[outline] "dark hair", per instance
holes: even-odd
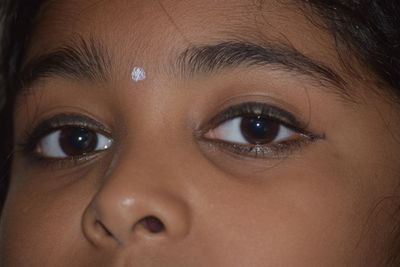
[[[0,215],[5,199],[9,181],[9,173],[12,155],[12,140],[13,132],[12,115],[14,99],[18,86],[18,71],[25,52],[25,48],[29,41],[31,31],[33,26],[33,22],[40,7],[45,1],[41,0],[3,0],[0,4],[0,36],[1,40],[0,53],[0,142]]]
[[[296,0],[301,2],[303,6],[309,9],[314,14],[324,22],[324,26],[335,38],[339,53],[343,58],[352,55],[357,58],[360,62],[371,70],[377,77],[376,84],[380,87],[386,87],[391,88],[397,101],[400,97],[400,2],[395,0]]]
[[[387,91],[392,92],[396,103],[400,98],[400,2],[396,0],[295,0],[306,13],[311,15],[312,21],[319,20],[323,22],[320,26],[325,28],[336,38],[339,53],[349,53],[370,69],[378,78],[377,83],[383,84]],[[12,111],[14,99],[18,86],[18,72],[24,55],[25,49],[29,42],[35,18],[40,7],[44,4],[45,0],[2,0],[0,7],[3,24],[0,57],[0,136],[0,209],[7,188],[8,172],[11,162],[10,158],[12,154]],[[389,259],[389,264],[400,264],[400,260],[396,257],[398,253],[393,253],[393,257]],[[5,105],[1,108],[1,99],[6,98]],[[396,250],[400,249],[400,241],[399,245],[393,246]]]

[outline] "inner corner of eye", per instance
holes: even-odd
[[[208,129],[210,130],[206,131],[204,135],[202,136],[208,139],[213,139],[217,138],[217,136],[215,132],[215,129]]]

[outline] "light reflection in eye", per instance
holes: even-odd
[[[288,139],[297,133],[275,120],[264,118],[260,116],[246,117],[242,116],[227,120],[209,131],[205,136],[206,138],[215,139],[238,144],[265,144],[283,141]]]
[[[44,157],[51,158],[66,158],[86,155],[94,152],[108,149],[112,144],[112,140],[104,135],[95,132],[91,130],[80,127],[65,127],[52,132],[41,139],[37,146],[37,153]]]

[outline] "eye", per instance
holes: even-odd
[[[228,120],[206,133],[204,137],[239,144],[244,144],[261,145],[279,142],[290,139],[300,134],[295,131],[290,129],[274,119],[266,118],[259,116],[246,116],[242,117],[238,117]]]
[[[249,102],[230,107],[219,113],[209,121],[202,132],[200,140],[206,141],[212,145],[236,154],[257,158],[261,157],[278,158],[291,152],[312,141],[315,141],[323,137],[312,134],[306,130],[307,123],[301,122],[292,114],[280,108],[263,103],[255,102]]]
[[[112,140],[105,136],[92,130],[83,127],[67,126],[56,130],[48,134],[39,140],[36,147],[36,152],[43,157],[61,159],[66,158],[84,156],[99,151],[108,149],[112,144]]]

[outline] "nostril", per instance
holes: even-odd
[[[165,227],[161,220],[153,216],[149,216],[140,220],[139,223],[145,228],[152,233],[156,234],[165,231]]]

